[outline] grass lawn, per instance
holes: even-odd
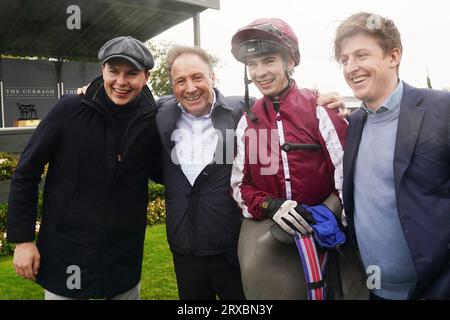
[[[166,240],[165,225],[157,225],[147,228],[144,252],[144,256],[141,286],[141,299],[146,300],[169,300],[178,299],[176,280],[172,261],[172,257]],[[43,289],[32,281],[25,280],[16,275],[12,265],[12,256],[0,258],[0,300],[22,300],[43,299],[44,296]]]

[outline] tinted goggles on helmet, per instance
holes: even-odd
[[[238,59],[245,64],[248,58],[260,55],[272,53],[279,52],[287,54],[288,50],[286,48],[275,42],[266,40],[250,40],[241,44],[239,48],[238,55]]]

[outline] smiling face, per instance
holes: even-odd
[[[389,96],[396,89],[398,82],[398,68],[401,58],[401,52],[397,47],[389,52],[384,53],[376,38],[363,33],[358,33],[342,40],[341,51],[339,59],[343,67],[344,76],[347,83],[353,91],[355,97],[365,102],[368,108],[376,110]]]
[[[247,64],[250,76],[253,82],[262,94],[266,96],[273,97],[282,91],[289,83],[286,73],[286,66],[282,53],[272,53],[259,56],[253,57],[247,59]],[[287,68],[291,71],[294,67],[294,63],[290,58]]]
[[[124,60],[112,60],[107,62],[102,67],[102,71],[104,82],[105,91],[112,102],[119,106],[124,105],[134,100],[140,93],[142,89],[147,82],[149,77],[149,71],[138,71],[135,66]]]
[[[197,117],[205,115],[209,113],[211,109],[214,95],[213,86],[215,78],[213,73],[208,64],[197,55],[192,53],[183,53],[176,58],[173,63],[170,72],[172,86],[174,94],[181,105],[187,112]]]

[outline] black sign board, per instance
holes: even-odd
[[[5,118],[5,127],[12,127],[16,120],[23,119],[26,117],[38,118],[42,119],[45,115],[56,103],[59,96],[58,91],[56,62],[52,61],[34,60],[10,59],[1,59],[1,67],[3,86],[3,110]],[[81,86],[87,84],[101,73],[100,63],[64,62],[62,70],[63,94],[72,93],[76,93],[76,89]],[[24,110],[31,110],[29,115],[24,115]]]

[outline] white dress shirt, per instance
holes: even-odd
[[[176,125],[176,129],[172,135],[172,139],[175,143],[175,149],[178,160],[184,174],[192,186],[196,179],[204,168],[213,161],[214,156],[218,140],[218,135],[211,121],[211,115],[214,109],[216,101],[216,96],[214,92],[213,98],[213,102],[211,110],[209,114],[203,116],[197,117],[185,111],[179,103],[179,105],[182,110],[181,115]]]

